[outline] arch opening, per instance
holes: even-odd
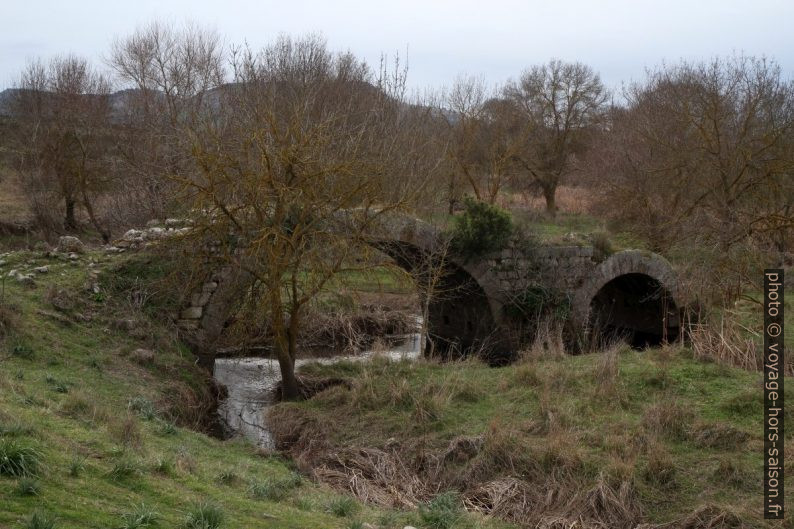
[[[678,309],[672,295],[657,279],[643,273],[628,273],[616,277],[602,286],[590,301],[588,327],[592,340],[599,345],[606,345],[617,340],[626,342],[637,350],[677,340],[679,333],[679,324]]]
[[[399,241],[379,241],[372,245],[388,256],[399,266],[414,276],[419,284],[420,301],[424,307],[428,293],[432,291],[427,309],[427,339],[424,353],[447,359],[477,354],[490,363],[498,362],[506,356],[500,344],[500,337],[494,335],[495,321],[487,295],[475,278],[461,266],[447,259],[441,264],[437,255],[411,244]],[[432,288],[427,288],[430,281],[434,282]]]

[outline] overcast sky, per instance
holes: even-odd
[[[246,41],[259,48],[281,32],[300,34],[313,31],[323,32],[333,49],[349,50],[376,64],[381,53],[408,55],[410,84],[414,88],[449,84],[461,72],[477,74],[496,84],[519,74],[524,67],[554,58],[584,61],[598,70],[607,85],[618,88],[622,82],[643,77],[645,67],[684,58],[695,59],[742,52],[776,58],[787,77],[794,77],[794,3],[790,0],[759,0],[743,2],[728,0],[645,1],[641,0],[555,0],[514,2],[499,0],[461,1],[404,1],[211,0],[0,0],[0,89],[12,86],[27,58],[71,52],[101,61],[115,35],[128,35],[135,27],[155,18],[175,22],[190,20],[216,28],[229,43]]]

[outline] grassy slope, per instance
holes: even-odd
[[[305,371],[318,376],[347,376],[354,380],[353,389],[332,388],[303,403],[279,405],[276,416],[300,416],[319,425],[325,439],[337,448],[361,446],[385,447],[396,440],[407,445],[419,438],[422,445],[443,453],[451,440],[460,435],[484,435],[485,445],[464,469],[448,468],[446,480],[465,494],[483,482],[511,474],[544,487],[543,480],[560,470],[560,480],[587,492],[604,475],[608,481],[629,481],[636,493],[642,520],[657,523],[680,520],[707,503],[736,514],[750,527],[774,526],[761,520],[762,411],[759,374],[693,360],[687,350],[668,349],[645,352],[623,351],[612,356],[596,355],[547,359],[496,369],[469,362],[449,367],[430,363],[380,363],[367,367],[351,364],[333,366],[309,365]],[[787,504],[794,496],[790,455],[787,461]],[[496,457],[504,446],[517,448],[508,465]],[[548,475],[540,477],[536,474],[538,463]],[[790,398],[793,381],[788,381]],[[367,423],[366,430],[355,427]],[[326,419],[333,412],[334,422]]]
[[[10,279],[6,281],[3,306],[11,311],[16,329],[0,343],[0,444],[13,442],[37,448],[42,454],[42,468],[37,479],[40,490],[37,496],[20,496],[17,478],[0,475],[0,528],[16,527],[38,507],[58,517],[58,527],[93,528],[121,527],[121,516],[142,503],[160,514],[159,527],[181,527],[187,511],[197,502],[211,502],[221,506],[226,515],[225,527],[349,527],[359,520],[374,523],[384,519],[384,527],[397,527],[416,522],[416,514],[376,510],[353,502],[352,513],[341,517],[327,512],[339,494],[304,478],[297,487],[283,486],[284,497],[276,501],[253,498],[249,486],[267,479],[285,481],[293,475],[292,465],[280,457],[263,455],[244,441],[222,442],[183,427],[172,428],[174,420],[192,421],[197,413],[184,403],[201,404],[207,375],[194,366],[192,355],[170,338],[170,330],[163,323],[149,320],[140,312],[132,311],[122,296],[102,291],[99,295],[85,290],[84,285],[89,279],[86,255],[79,264],[44,258],[34,253],[12,253],[0,271],[49,264],[51,272],[37,276],[36,287],[24,287]],[[132,360],[128,353],[139,347],[153,348],[158,354],[153,364],[142,366]],[[101,280],[113,279],[115,260],[96,254]],[[116,330],[114,322],[120,318],[135,318],[137,331]],[[128,465],[132,475],[115,479],[110,472]],[[156,410],[155,418],[144,410],[150,402]],[[144,412],[129,408],[135,401]],[[69,475],[74,462],[78,476]],[[64,309],[55,310],[53,300]],[[349,499],[335,504],[346,506]]]

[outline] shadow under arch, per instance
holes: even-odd
[[[635,348],[658,345],[678,339],[680,332],[680,310],[682,306],[677,288],[676,275],[670,264],[663,258],[653,253],[634,250],[627,250],[613,255],[597,266],[592,274],[575,295],[573,322],[589,343],[601,345],[614,339],[625,340]]]
[[[425,296],[428,290],[426,283],[435,280],[434,293],[429,299],[427,328],[428,338],[425,348],[425,356],[436,356],[444,359],[457,358],[474,353],[492,364],[502,363],[508,358],[507,349],[499,333],[493,310],[493,300],[470,271],[464,266],[446,256],[442,262],[432,249],[420,248],[417,244],[396,240],[370,241],[373,247],[390,257],[398,266],[413,276],[419,287],[419,297]],[[434,278],[428,276],[434,273],[439,274]],[[423,307],[427,300],[421,299]]]

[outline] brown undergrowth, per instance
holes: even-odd
[[[271,408],[270,421],[278,449],[294,460],[303,472],[340,490],[350,491],[362,500],[381,507],[414,509],[449,491],[455,491],[466,509],[531,528],[689,528],[742,527],[742,518],[718,504],[700,504],[683,493],[695,487],[679,452],[683,443],[693,451],[745,452],[749,436],[742,430],[725,423],[701,420],[665,386],[650,380],[648,388],[659,395],[639,404],[629,398],[626,377],[622,375],[621,354],[617,348],[587,362],[587,370],[573,369],[567,360],[556,357],[491,370],[471,360],[442,366],[426,361],[414,363],[377,360],[365,365],[344,364],[331,368],[308,369],[311,376],[348,374],[348,383],[328,384],[303,403],[283,403]],[[745,478],[746,467],[739,463],[725,470],[724,458],[715,472]],[[668,369],[670,351],[655,355],[662,369]],[[485,429],[472,429],[473,415]],[[528,411],[511,415],[504,410],[522,408]],[[577,400],[559,397],[576,393]]]

